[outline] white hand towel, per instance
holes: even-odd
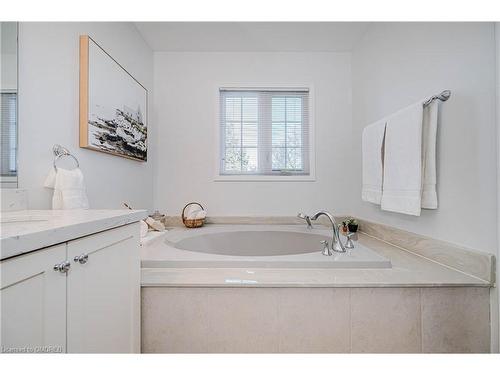
[[[48,188],[53,189],[55,188],[56,176],[57,172],[56,172],[55,168],[51,168],[44,182],[44,187]],[[52,209],[62,209],[62,195],[61,191],[57,190],[54,190],[53,194],[52,203]]]
[[[421,211],[422,175],[422,130],[423,108],[422,101],[401,110],[387,119],[385,142],[384,168],[383,179],[383,192],[381,202],[382,210],[390,211],[419,216]]]
[[[437,133],[438,111],[439,107],[437,99],[425,107],[423,111],[423,120],[422,159],[423,174],[421,207],[425,209],[437,209],[438,205],[436,186],[436,149]]]
[[[55,168],[51,168],[44,182],[44,187],[54,189],[55,183],[56,173]]]
[[[84,182],[83,174],[79,168],[69,170],[58,168],[55,176],[54,191],[52,206],[53,209],[88,209],[89,205]]]
[[[147,222],[145,223],[154,230],[157,231],[164,231],[165,229],[165,228],[164,224],[159,221],[152,219],[154,218],[148,217],[143,221]]]
[[[190,210],[186,216],[187,219],[191,220],[200,219],[204,219],[206,216],[206,211],[199,208],[195,208],[191,210]]]
[[[386,120],[382,120],[364,128],[362,136],[362,200],[365,201],[377,204],[381,204],[383,173],[383,146],[386,127]]]
[[[195,213],[194,219],[204,219],[206,217],[207,213],[205,210],[200,210],[196,212]]]

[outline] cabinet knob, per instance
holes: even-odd
[[[83,264],[87,263],[88,259],[88,254],[84,254],[86,253],[79,255],[74,257],[74,262],[81,263],[79,264]]]
[[[69,261],[65,261],[54,265],[53,269],[56,271],[63,273],[67,273],[69,270],[71,265]]]

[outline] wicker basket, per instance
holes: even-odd
[[[183,209],[181,215],[182,220],[185,226],[189,228],[197,228],[203,226],[205,221],[205,218],[201,219],[187,219],[185,216],[185,211],[187,207],[193,204],[197,205],[203,210],[204,210],[203,206],[200,203],[196,202],[191,202],[187,204],[186,204]]]

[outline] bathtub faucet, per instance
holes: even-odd
[[[297,217],[306,221],[308,229],[313,229],[313,228],[310,217],[309,216],[302,213],[298,213],[297,216]]]
[[[344,253],[346,250],[340,239],[339,228],[332,214],[326,211],[319,211],[309,219],[315,221],[321,216],[326,216],[329,220],[331,222],[333,231],[332,234],[332,240],[330,250],[334,252]]]

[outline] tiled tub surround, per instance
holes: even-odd
[[[453,255],[454,246],[427,239],[409,237],[408,243],[404,238],[405,232],[396,230],[398,241],[397,246],[388,243],[391,229],[374,224],[369,235],[360,232],[359,242],[391,260],[392,268],[359,270],[339,269],[294,269],[142,268],[142,352],[433,352],[490,352],[490,327],[489,288],[494,282],[493,257],[487,254],[466,251],[465,257]],[[283,224],[290,223],[282,218],[256,220],[260,224]],[[426,250],[425,244],[430,245],[426,255],[418,252]],[[242,218],[238,223],[248,223],[252,220]],[[161,239],[150,244],[154,246],[161,245]],[[408,244],[411,249],[403,249],[402,244]],[[374,237],[376,228],[378,234],[383,240]],[[236,286],[233,280],[243,280]],[[251,285],[242,281],[251,280]]]
[[[495,260],[493,255],[483,252],[476,251],[443,241],[437,240],[385,225],[375,223],[360,219],[359,223],[363,233],[404,249],[418,255],[474,276],[489,282],[493,283],[495,279]]]
[[[491,286],[490,282],[389,244],[373,237],[360,233],[357,241],[391,261],[392,268],[386,269],[312,269],[290,268],[203,268],[198,264],[197,268],[185,268],[163,267],[167,258],[168,247],[164,245],[162,237],[158,237],[144,248],[141,255],[142,261],[141,280],[142,286],[189,286],[210,287],[233,286],[237,280],[241,280],[243,285],[258,285],[262,287],[415,287],[450,286],[477,286],[486,287]],[[196,229],[175,229],[180,230],[196,231]]]
[[[494,255],[462,247],[457,245],[423,236],[385,225],[372,222],[357,218],[360,225],[360,232],[378,240],[370,244],[375,246],[381,242],[391,245],[393,249],[397,249],[409,252],[432,261],[478,278],[492,285],[495,278],[495,260]],[[206,223],[220,225],[247,224],[288,225],[292,224],[305,225],[303,220],[296,217],[207,217]],[[166,218],[166,226],[184,228],[180,217],[171,216]],[[328,220],[324,217],[320,217],[317,222],[330,227]],[[347,216],[336,216],[337,222],[341,222]],[[381,251],[387,247],[383,245],[378,247]]]
[[[358,353],[365,352],[374,353],[383,352],[392,353],[489,352],[490,344],[489,305],[489,288],[473,287],[405,288],[235,288],[210,288],[148,287],[142,289],[142,351],[148,353],[240,352],[244,353],[255,352],[273,353],[279,352]]]

